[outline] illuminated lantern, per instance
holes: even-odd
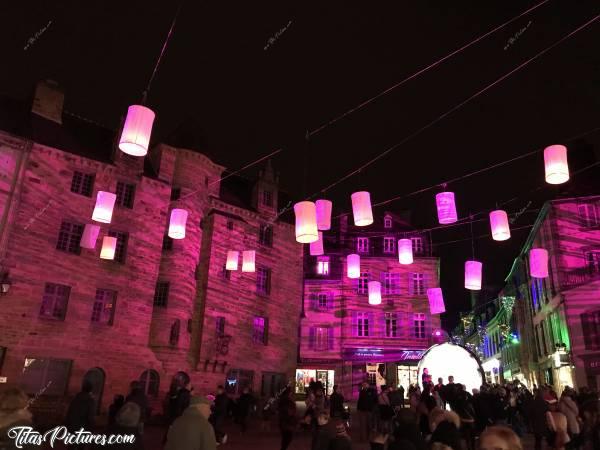
[[[497,241],[502,241],[510,239],[510,228],[507,213],[502,210],[496,210],[489,213],[491,230],[493,239]]]
[[[323,255],[324,253],[323,238],[323,234],[320,230],[318,233],[318,240],[309,244],[310,248],[310,255],[316,256],[319,255]]]
[[[440,288],[430,288],[426,290],[429,302],[430,308],[430,314],[439,314],[445,312],[445,307],[443,298],[442,289]]]
[[[181,209],[173,209],[171,212],[169,225],[168,236],[173,239],[181,239],[185,238],[186,229],[186,225],[188,214],[187,210]]]
[[[356,226],[367,226],[373,223],[373,218],[371,206],[370,196],[369,192],[365,191],[359,191],[361,192],[356,192],[351,195],[352,205],[354,218],[354,222]]]
[[[92,220],[103,223],[109,223],[111,222],[114,206],[116,199],[116,195],[113,193],[102,191],[98,191],[96,202],[92,217]]]
[[[254,249],[249,251],[243,251],[242,258],[242,272],[255,272],[255,253]],[[237,265],[237,257],[236,259],[236,267]]]
[[[80,241],[80,247],[90,249],[94,249],[96,244],[97,238],[99,234],[100,229],[100,225],[90,224],[86,224],[84,230],[82,237]]]
[[[127,116],[123,128],[119,143],[119,148],[125,153],[134,156],[143,156],[147,155],[153,123],[155,117],[155,113],[147,107],[139,105],[131,105],[128,109]]]
[[[226,270],[230,270],[230,271],[239,269],[238,268],[239,251],[228,251],[227,256],[226,266]]]
[[[320,199],[315,202],[316,206],[317,228],[322,231],[329,230],[331,226],[331,222],[332,202],[328,200]]]
[[[441,192],[436,195],[436,204],[437,208],[438,220],[440,224],[449,224],[453,223],[457,221],[457,215],[455,201],[455,197],[453,192]]]
[[[318,240],[318,235],[316,215],[316,207],[315,203],[308,201],[302,201],[294,204],[296,239],[298,243],[310,243]]]
[[[360,277],[360,255],[356,254],[349,254],[347,257],[347,277],[351,279],[356,279]]]
[[[544,151],[545,175],[546,182],[550,184],[561,184],[569,180],[569,170],[567,156],[567,148],[562,145],[553,145],[548,147]]]
[[[472,290],[481,290],[482,270],[482,263],[478,261],[470,260],[465,262],[465,288]]]
[[[548,271],[548,253],[546,249],[540,248],[532,248],[529,253],[529,259],[530,273],[531,277],[538,278],[547,278],[549,274]]]
[[[412,241],[409,239],[400,239],[398,242],[399,260],[400,264],[413,264],[413,254]]]
[[[104,236],[100,256],[101,259],[113,260],[115,255],[117,239],[116,237]]]
[[[377,305],[381,304],[381,283],[377,281],[368,281],[368,301],[370,305]]]

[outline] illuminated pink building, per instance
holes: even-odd
[[[439,314],[431,316],[426,292],[429,287],[439,287],[439,259],[431,256],[430,235],[413,230],[405,219],[389,212],[374,216],[374,224],[363,227],[353,226],[351,217],[343,215],[330,231],[324,231],[324,254],[317,256],[304,255],[304,300],[300,331],[300,360],[296,375],[296,391],[301,394],[312,378],[319,379],[331,390],[334,383],[340,385],[346,397],[357,397],[357,387],[363,380],[376,384],[401,384],[407,389],[409,384],[416,383],[416,367],[423,353],[434,341],[434,332],[440,328]],[[412,239],[414,260],[413,264],[399,264],[398,239]],[[347,278],[346,257],[350,254],[358,254],[360,258],[360,279]],[[381,282],[382,303],[378,305],[368,305],[368,280]]]

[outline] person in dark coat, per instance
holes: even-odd
[[[344,397],[339,391],[338,385],[333,385],[333,391],[329,399],[330,403],[330,416],[333,418],[338,418],[343,416],[344,410]]]
[[[8,432],[12,427],[25,426],[32,426],[32,415],[27,409],[29,401],[27,395],[21,390],[17,388],[13,388],[5,391],[0,394],[0,449],[4,450],[29,449],[40,448],[36,446],[23,445],[22,447],[17,447],[14,438],[8,437]]]
[[[317,417],[317,424],[312,441],[311,450],[329,450],[332,442],[336,435],[335,424],[330,421],[330,415],[324,412]]]
[[[82,389],[74,398],[69,405],[65,421],[67,428],[71,433],[79,430],[82,428],[87,431],[91,431],[91,428],[94,424],[96,402],[92,395],[93,386],[87,380],[83,382]]]
[[[109,407],[108,416],[108,426],[115,424],[117,414],[121,408],[125,403],[125,397],[122,395],[115,395],[113,402]]]
[[[130,384],[130,391],[129,395],[125,398],[125,402],[132,402],[137,404],[140,408],[141,413],[140,422],[140,433],[144,434],[143,433],[143,426],[147,418],[148,412],[148,401],[140,382],[138,381],[132,381]]]
[[[235,412],[236,410],[236,419],[237,423],[239,423],[242,433],[246,432],[247,428],[246,422],[251,408],[254,404],[255,400],[251,393],[249,388],[246,386],[237,401]]]
[[[540,389],[536,392],[531,411],[532,414],[531,421],[535,438],[535,450],[541,450],[543,439],[548,433],[546,413],[548,412],[548,404],[544,398],[545,393],[545,389]]]
[[[169,425],[173,423],[175,419],[182,415],[189,405],[191,395],[191,391],[189,388],[189,378],[186,382],[174,382],[171,387],[168,395],[166,412],[167,420],[167,424]]]
[[[343,422],[339,420],[335,423],[336,436],[332,440],[330,445],[329,450],[351,450],[352,446],[351,439],[347,431]]]
[[[279,422],[281,434],[281,450],[286,450],[293,439],[293,434],[297,426],[296,407],[295,401],[293,399],[293,391],[288,388],[282,395],[279,401]]]
[[[169,429],[165,450],[216,450],[217,444],[214,431],[207,418],[211,415],[210,406],[210,402],[206,398],[198,396],[192,396],[190,399],[190,405],[181,416],[176,419]]]
[[[357,425],[359,432],[359,442],[366,442],[369,436],[371,419],[374,408],[376,404],[376,395],[373,395],[373,391],[366,382],[363,382],[359,395],[357,405]]]
[[[110,425],[107,430],[107,434],[120,435],[133,435],[136,440],[132,443],[113,444],[109,446],[111,450],[143,450],[144,448],[139,426],[141,417],[141,409],[136,403],[131,402],[123,404],[116,415],[114,423]]]

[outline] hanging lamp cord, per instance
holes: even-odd
[[[475,260],[474,246],[474,242],[473,225],[473,217],[474,216],[470,215],[470,227],[471,235],[472,253],[472,259]]]

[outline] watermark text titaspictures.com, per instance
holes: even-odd
[[[131,434],[113,434],[109,435],[103,434],[94,434],[82,428],[74,433],[69,432],[65,426],[58,426],[42,434],[29,426],[19,426],[8,429],[7,437],[14,440],[16,448],[20,449],[26,446],[40,446],[47,442],[51,448],[55,448],[56,443],[61,441],[66,445],[80,445],[93,444],[103,446],[118,444],[131,444],[135,443],[135,435]]]

